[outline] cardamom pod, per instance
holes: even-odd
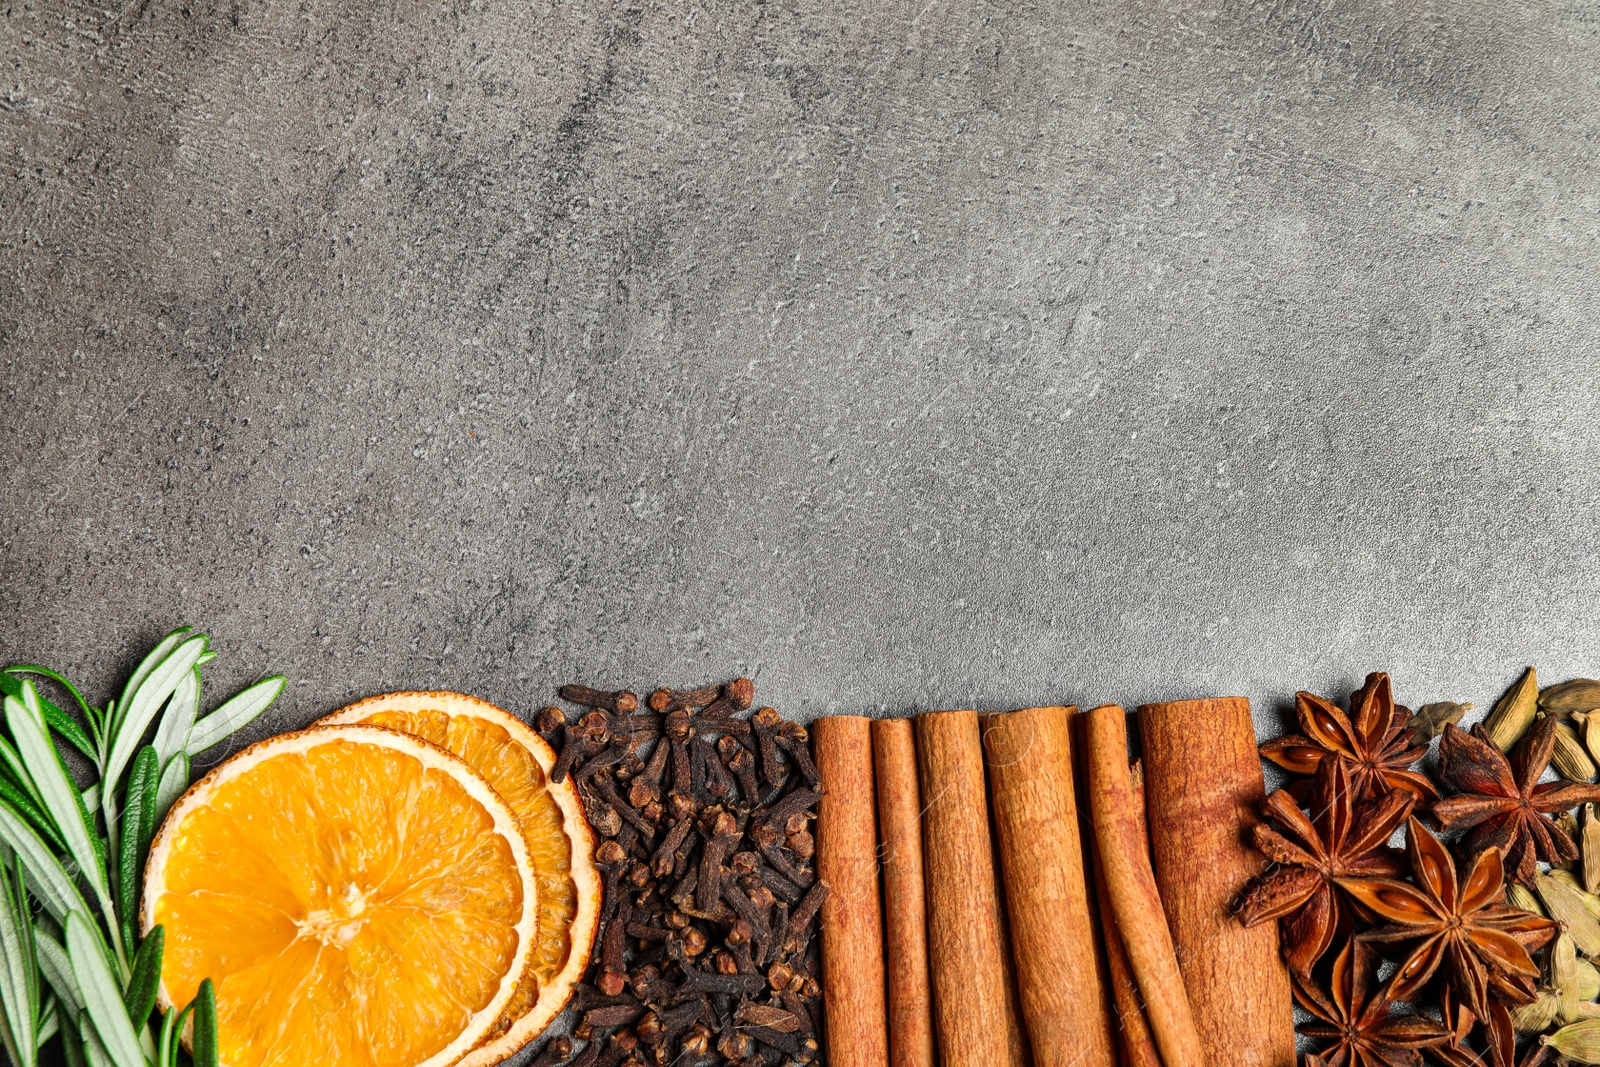
[[[1475,706],[1470,703],[1460,703],[1445,701],[1425,704],[1406,723],[1415,744],[1423,744],[1439,736],[1447,724],[1458,724],[1466,712]]]
[[[1592,711],[1577,713],[1572,716],[1572,721],[1583,730],[1583,739],[1591,758],[1600,758],[1600,732],[1600,713]]]
[[[1580,1063],[1595,1065],[1600,1063],[1600,1019],[1589,1019],[1565,1026],[1552,1035],[1540,1040],[1562,1056]]]
[[[1574,679],[1547,688],[1539,695],[1538,704],[1548,712],[1563,718],[1574,714],[1600,709],[1600,681],[1589,679]]]
[[[1552,868],[1549,874],[1553,879],[1577,891],[1584,905],[1596,919],[1600,921],[1600,896],[1586,892],[1581,882],[1573,872],[1559,868]]]
[[[1580,833],[1576,815],[1571,812],[1562,812],[1552,817],[1551,821],[1556,830],[1566,835],[1573,844],[1576,852],[1580,837]],[[1578,859],[1573,859],[1560,862],[1552,865],[1553,870],[1557,869],[1570,872],[1576,869],[1578,865]],[[1574,876],[1573,885],[1582,885]]]
[[[1557,721],[1552,762],[1559,775],[1571,781],[1587,782],[1593,779],[1596,773],[1596,766],[1574,728],[1567,721]]]
[[[1588,961],[1580,958],[1577,962],[1577,978],[1580,1001],[1589,1002],[1600,996],[1600,970]]]
[[[1507,753],[1533,724],[1538,706],[1538,690],[1535,667],[1529,666],[1520,680],[1498,699],[1485,720],[1484,726],[1490,740]]]
[[[1559,998],[1547,989],[1540,989],[1532,1002],[1512,1007],[1510,1013],[1514,1029],[1520,1033],[1541,1033],[1554,1023],[1558,1014]]]
[[[1546,908],[1549,917],[1564,926],[1578,950],[1587,956],[1600,955],[1600,922],[1583,898],[1590,896],[1575,886],[1549,875],[1539,874],[1535,876],[1535,887]]]
[[[1593,803],[1585,804],[1585,813],[1581,841],[1581,850],[1584,889],[1591,894],[1600,892],[1600,814]]]
[[[1526,887],[1518,883],[1512,883],[1507,886],[1507,895],[1509,906],[1541,916],[1546,916],[1543,906],[1534,893]]]
[[[1578,1017],[1579,991],[1576,948],[1572,937],[1563,931],[1555,940],[1550,953],[1550,972],[1553,987],[1558,997],[1558,1013],[1564,1023],[1576,1022]]]

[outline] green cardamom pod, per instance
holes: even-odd
[[[1576,852],[1580,837],[1580,833],[1577,817],[1571,812],[1561,812],[1552,817],[1551,822],[1557,831],[1564,834],[1573,844]],[[1560,862],[1552,865],[1552,870],[1574,871],[1578,866],[1579,860],[1573,859]],[[1574,875],[1571,883],[1581,888],[1581,883]]]
[[[1458,724],[1466,712],[1473,708],[1474,704],[1443,701],[1424,705],[1407,721],[1407,727],[1415,743],[1421,744],[1440,736],[1447,724]]]
[[[1595,918],[1600,921],[1600,897],[1585,891],[1581,882],[1573,872],[1559,868],[1552,868],[1548,875],[1554,880],[1572,888],[1576,892],[1584,905]]]
[[[1580,958],[1576,961],[1577,978],[1580,1001],[1589,1002],[1600,996],[1600,970],[1588,961]]]
[[[1550,968],[1552,983],[1558,996],[1559,1003],[1558,1012],[1563,1022],[1574,1022],[1578,1020],[1579,988],[1576,948],[1572,937],[1563,931],[1556,939],[1550,952]]]
[[[1520,1033],[1541,1033],[1555,1022],[1558,1012],[1559,999],[1547,989],[1541,989],[1532,1002],[1512,1007],[1510,1013],[1514,1029]]]
[[[1572,717],[1572,721],[1583,730],[1583,739],[1591,758],[1600,758],[1600,713],[1592,711],[1588,712],[1577,713]]]
[[[1600,892],[1600,814],[1593,803],[1585,804],[1585,813],[1580,843],[1584,889],[1590,893]]]
[[[1579,951],[1588,956],[1600,955],[1600,920],[1593,914],[1583,898],[1589,895],[1573,885],[1549,875],[1540,874],[1535,876],[1535,887],[1546,908],[1549,917],[1564,926]]]
[[[1546,915],[1543,905],[1532,891],[1519,883],[1512,883],[1507,886],[1507,896],[1508,902],[1512,907],[1541,916]]]
[[[1541,1039],[1545,1043],[1561,1055],[1577,1062],[1592,1065],[1600,1064],[1600,1019],[1589,1019],[1565,1026],[1552,1035]]]
[[[1538,704],[1548,712],[1563,718],[1574,714],[1600,709],[1600,681],[1589,679],[1574,679],[1547,688],[1539,695]]]
[[[1494,705],[1484,723],[1489,739],[1503,751],[1508,752],[1533,724],[1538,706],[1538,690],[1535,667],[1529,666],[1522,677]]]
[[[1555,742],[1551,760],[1558,774],[1570,781],[1587,782],[1593,779],[1596,773],[1596,766],[1574,728],[1566,721],[1558,721],[1556,725]]]

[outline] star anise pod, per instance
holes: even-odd
[[[1408,821],[1407,849],[1415,885],[1393,879],[1339,879],[1340,888],[1392,924],[1361,935],[1364,940],[1383,942],[1418,941],[1390,982],[1394,999],[1409,1000],[1442,968],[1451,997],[1481,1020],[1491,1018],[1491,983],[1499,996],[1517,998],[1523,980],[1539,977],[1529,952],[1553,939],[1558,926],[1548,919],[1504,905],[1504,870],[1500,849],[1491,847],[1477,855],[1464,880],[1458,878],[1454,858],[1415,816]]]
[[[1552,756],[1557,723],[1554,717],[1543,718],[1514,750],[1509,761],[1488,738],[1480,723],[1469,733],[1448,725],[1440,747],[1440,778],[1461,793],[1435,803],[1433,814],[1444,832],[1472,828],[1459,845],[1466,856],[1491,847],[1502,849],[1506,867],[1517,881],[1531,885],[1537,862],[1560,863],[1577,859],[1578,851],[1571,839],[1544,815],[1567,811],[1583,803],[1600,802],[1600,785],[1565,782],[1538,784]]]
[[[1247,928],[1275,918],[1284,918],[1284,956],[1296,972],[1307,972],[1326,952],[1341,924],[1342,907],[1334,880],[1344,877],[1400,877],[1406,868],[1401,853],[1386,846],[1390,836],[1411,811],[1417,798],[1407,790],[1394,790],[1373,801],[1357,803],[1345,763],[1326,759],[1317,770],[1312,817],[1303,812],[1287,790],[1277,790],[1264,801],[1265,813],[1282,828],[1282,832],[1263,822],[1252,829],[1256,846],[1275,865],[1247,885],[1239,910],[1239,919]]]
[[[1426,745],[1416,745],[1407,724],[1410,712],[1398,715],[1388,674],[1380,672],[1369,674],[1364,685],[1351,696],[1349,716],[1327,700],[1305,691],[1296,693],[1296,711],[1303,733],[1267,742],[1260,747],[1261,755],[1294,774],[1311,775],[1328,758],[1346,765],[1359,799],[1375,796],[1397,789],[1409,790],[1425,803],[1438,799],[1438,791],[1426,775],[1409,769],[1426,753]]]
[[[1307,975],[1293,975],[1294,997],[1317,1021],[1299,1027],[1304,1036],[1336,1042],[1319,1053],[1327,1067],[1416,1067],[1420,1062],[1419,1050],[1439,1047],[1452,1040],[1452,1034],[1435,1020],[1421,1015],[1392,1015],[1390,1008],[1396,999],[1394,979],[1385,987],[1373,990],[1373,950],[1357,939],[1347,942],[1333,963],[1328,990],[1325,994]]]
[[[1508,994],[1501,989],[1501,995],[1489,997],[1489,1015],[1481,1020],[1455,997],[1448,983],[1441,986],[1438,997],[1442,1016],[1453,1035],[1453,1043],[1435,1050],[1438,1057],[1450,1067],[1487,1067],[1483,1058],[1466,1043],[1465,1039],[1475,1026],[1480,1027],[1489,1055],[1489,1062],[1495,1067],[1518,1067],[1515,1052],[1517,1034],[1506,1001],[1521,1003],[1533,999],[1532,980],[1527,980],[1528,988],[1516,987]]]

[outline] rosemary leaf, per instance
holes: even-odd
[[[76,1019],[84,1010],[84,1004],[71,969],[70,959],[66,949],[50,934],[35,927],[34,937],[39,967],[42,976],[60,1002],[66,1007],[68,1019]]]
[[[75,911],[87,911],[87,905],[77,887],[75,879],[69,874],[55,855],[21,816],[4,803],[0,803],[0,841],[14,851],[26,869],[30,888],[49,914],[59,922],[65,922],[68,915]]]
[[[198,666],[179,682],[172,695],[163,714],[153,742],[156,752],[159,766],[163,766],[177,753],[185,749],[198,712],[201,698],[201,681]]]
[[[184,625],[167,634],[143,659],[125,684],[121,698],[114,703],[117,708],[126,707],[135,693],[158,665],[162,663],[194,629]],[[115,713],[110,713],[108,717],[114,721],[116,717]]]
[[[62,852],[68,851],[67,845],[59,836],[49,818],[34,802],[30,795],[18,787],[9,775],[0,774],[0,799],[8,803],[32,825],[40,834],[44,836],[52,847]]]
[[[58,1002],[52,998],[45,1005],[40,1014],[36,1037],[36,1048],[42,1048],[45,1043],[56,1035],[59,1029]]]
[[[88,1026],[81,1009],[61,1027],[63,1053],[67,1067],[88,1067],[84,1040],[80,1031],[80,1026]],[[83,1019],[81,1025],[79,1019]]]
[[[36,1026],[39,1010],[40,993],[32,941],[32,928],[20,864],[10,872],[0,864],[0,1037],[16,1067],[33,1067],[37,1062],[38,1036]]]
[[[191,1045],[194,1067],[218,1067],[217,1032],[217,1017],[214,985],[211,979],[207,978],[201,982],[194,1004],[194,1023]]]
[[[286,684],[285,676],[275,675],[250,686],[225,702],[210,714],[196,722],[185,747],[188,754],[194,756],[219,743],[261,714],[278,696]]]
[[[87,1011],[80,1019],[80,1032],[82,1037],[84,1061],[87,1067],[130,1067],[112,1057],[95,1030]]]
[[[48,725],[92,761],[99,756],[93,741],[70,715],[52,702],[40,696],[38,699]],[[89,722],[94,723],[96,714],[69,681],[50,669],[33,665],[21,665],[7,668],[0,672],[0,693],[22,700],[23,679],[16,676],[25,673],[34,673],[51,678],[69,690],[80,706]]]
[[[89,1032],[97,1038],[114,1067],[148,1067],[138,1036],[128,1017],[123,1000],[121,983],[117,979],[106,953],[104,941],[92,920],[83,912],[72,912],[66,921],[66,942],[74,977],[81,993],[92,1028]]]
[[[155,1006],[160,981],[164,946],[164,926],[156,925],[140,945],[132,966],[132,972],[124,997],[128,1015],[135,1027],[141,1027],[149,1018]]]
[[[206,649],[208,639],[203,635],[197,635],[184,641],[152,670],[129,695],[126,691],[107,735],[108,752],[101,770],[102,800],[108,812],[114,810],[111,803],[120,784],[122,773],[161,706],[166,703],[185,676],[193,670],[197,659]]]
[[[145,854],[154,831],[154,814],[160,766],[153,746],[145,746],[136,758],[130,774],[126,807],[124,811],[118,864],[117,904],[121,918],[124,944],[131,947],[137,941],[135,929],[139,896],[139,878]]]
[[[178,1013],[176,1008],[169,1007],[163,1017],[158,1046],[157,1067],[168,1067],[175,1062],[179,1034],[178,1029]]]
[[[173,803],[182,795],[188,785],[191,773],[189,756],[181,751],[167,763],[162,772],[159,782],[152,815],[154,825],[160,825],[164,820]]]
[[[0,736],[0,776],[6,777],[27,793],[37,807],[42,810],[44,805],[30,777],[19,753],[4,736]]]
[[[115,927],[116,921],[107,874],[97,835],[79,791],[48,734],[33,684],[25,681],[22,701],[7,696],[4,701],[6,717],[26,769],[45,809],[68,848],[68,854],[92,888],[110,925]]]

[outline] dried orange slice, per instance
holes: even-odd
[[[257,743],[213,770],[174,805],[151,849],[145,875],[142,927],[165,926],[167,944],[158,1003],[186,1005],[206,977],[216,982],[220,1062],[226,1067],[278,1067],[292,1063],[364,1067],[446,1067],[481,1041],[514,996],[529,961],[537,923],[537,888],[518,818],[481,776],[449,752],[403,733],[365,725],[307,729]]]
[[[366,698],[321,720],[322,724],[361,723],[394,729],[418,736],[459,756],[481,774],[518,815],[538,885],[539,918],[532,963],[517,992],[483,1042],[462,1061],[460,1067],[491,1067],[534,1039],[566,1005],[589,962],[601,904],[601,880],[593,863],[595,841],[571,777],[555,784],[548,779],[557,757],[548,744],[519,718],[481,699],[453,692],[400,692]]]

